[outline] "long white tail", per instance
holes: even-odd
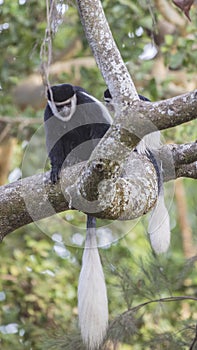
[[[108,305],[107,294],[104,276],[97,245],[96,236],[95,218],[88,216],[87,223],[87,232],[84,252],[82,262],[82,268],[80,274],[78,288],[78,304],[79,322],[82,338],[89,350],[94,350],[99,348],[106,334],[108,323]]]
[[[146,153],[149,157],[153,163],[157,172],[158,180],[158,196],[156,204],[153,209],[149,220],[148,231],[150,238],[150,242],[153,249],[157,254],[160,254],[166,252],[170,244],[170,235],[171,237],[170,228],[170,224],[169,215],[165,205],[164,198],[163,180],[162,173],[162,167],[158,163],[152,152],[160,147],[161,143],[160,138],[160,132],[158,131],[145,136],[137,146],[136,148],[139,153]],[[147,152],[148,148],[150,150]]]
[[[153,208],[149,222],[148,231],[150,238],[151,245],[154,251],[158,254],[166,252],[170,244],[170,237],[171,235],[170,230],[170,226],[169,215],[165,205],[163,191],[162,189],[160,193],[159,193],[157,201],[155,207]]]

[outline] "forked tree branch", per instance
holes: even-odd
[[[157,199],[157,178],[154,167],[150,161],[132,151],[142,137],[154,131],[165,129],[178,125],[196,118],[197,102],[197,91],[156,103],[150,103],[139,101],[133,82],[123,62],[112,36],[101,5],[100,0],[77,0],[82,21],[88,40],[100,69],[113,97],[116,112],[115,121],[93,152],[88,162],[63,170],[62,183],[52,186],[47,182],[43,183],[44,175],[37,175],[6,186],[0,189],[0,211],[1,215],[0,222],[0,234],[1,240],[7,234],[26,224],[71,208],[76,208],[85,212],[89,212],[89,202],[95,216],[113,219],[131,219],[142,215],[151,209]],[[179,150],[183,154],[177,146],[176,156],[172,153],[171,158],[174,171],[169,173],[166,179],[171,179],[187,174],[195,178],[196,158],[186,165],[178,162],[176,158]],[[168,170],[169,164],[168,160],[166,167]],[[138,191],[134,190],[136,185],[138,187]],[[134,194],[139,193],[140,188],[140,197]],[[192,153],[195,146],[191,146]]]
[[[156,155],[158,159],[162,162],[162,166],[164,170],[164,181],[168,181],[176,178],[183,177],[187,177],[197,179],[197,142],[193,142],[184,144],[171,144],[165,145],[157,151],[155,155]],[[174,164],[173,169],[169,164]]]
[[[8,234],[21,227],[32,222],[48,217],[60,212],[73,208],[73,203],[69,195],[72,191],[72,187],[78,179],[79,174],[84,166],[84,162],[74,166],[63,169],[61,181],[53,186],[49,181],[49,173],[32,176],[7,185],[0,187],[0,241]],[[161,148],[159,158],[161,155],[164,171],[164,180],[166,181],[177,178],[181,176],[194,178],[197,179],[197,152],[195,152],[197,146],[196,142],[184,145],[167,145]],[[147,176],[143,174],[145,168],[152,172],[153,184],[156,180],[154,169],[150,165],[149,160],[143,156],[138,156],[133,151],[134,159],[129,162],[133,169],[129,169],[127,164],[128,171],[134,176],[130,178],[137,187],[141,186],[141,190],[144,196],[144,184],[140,181]],[[101,211],[93,214],[98,217],[104,217],[111,215],[111,219],[117,218],[117,215],[121,216],[120,209],[121,211],[120,199],[122,198],[128,201],[128,196],[133,196],[133,192],[121,193],[115,197],[113,192],[109,192],[110,181],[107,183],[108,187],[108,201],[118,208],[119,212],[112,211],[109,204],[104,212]],[[128,215],[138,216],[142,215],[139,210],[140,204],[138,208],[131,208],[131,203],[128,204],[128,212],[124,215]],[[128,180],[129,176],[126,173],[122,178],[122,182],[127,184],[127,190],[130,185]],[[150,196],[148,200],[150,204],[156,200],[157,192],[155,191],[150,203]],[[120,180],[116,185],[118,189],[122,188]],[[81,208],[77,207],[85,212],[84,203],[82,203]],[[90,198],[90,205],[92,205],[94,198]],[[111,179],[111,183],[114,188],[114,179]],[[89,194],[91,197],[92,191],[90,186]],[[141,169],[140,180],[139,177],[140,167]],[[147,194],[145,205],[149,195]],[[183,158],[185,154],[185,165]],[[188,163],[190,159],[193,163]],[[138,173],[138,178],[136,175],[136,170]],[[105,192],[101,194],[105,197]],[[141,200],[141,196],[137,200]]]
[[[104,180],[105,173],[111,174],[111,178],[118,178],[123,170],[130,153],[141,139],[146,135],[154,131],[168,128],[196,118],[197,102],[197,91],[165,101],[161,101],[157,103],[145,103],[137,101],[136,89],[122,59],[119,51],[115,43],[105,16],[100,0],[77,0],[80,15],[86,36],[95,58],[98,65],[113,98],[113,103],[115,111],[115,118],[114,123],[94,150],[87,164],[80,175],[75,188],[79,193],[83,193],[84,198],[89,198],[89,196],[87,184],[91,184],[92,188],[97,188],[97,179]],[[101,159],[102,160],[103,178],[99,172]]]
[[[100,181],[104,180],[105,174],[106,173],[110,174],[111,178],[117,179],[125,167],[125,164],[130,155],[130,154],[141,138],[150,133],[162,129],[166,129],[181,124],[185,121],[189,121],[196,118],[196,113],[197,101],[196,96],[197,92],[193,92],[168,100],[155,103],[136,101],[131,104],[125,104],[125,97],[123,103],[117,113],[114,122],[101,141],[93,151],[89,160],[82,171],[76,184],[75,190],[83,194],[84,198],[89,197],[87,183],[91,184],[92,188],[97,188],[97,179],[99,178]],[[99,172],[101,160],[103,169],[102,174]],[[184,103],[187,103],[187,108],[184,108]],[[183,108],[179,108],[182,101]],[[173,178],[171,174],[169,178]]]
[[[135,100],[139,99],[134,85],[130,75],[123,61],[119,51],[116,45],[107,21],[100,1],[84,0],[77,0],[78,7],[83,27],[89,44],[93,52],[96,62],[111,93],[114,98],[119,98],[120,96],[129,97],[129,96]]]

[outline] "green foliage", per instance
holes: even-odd
[[[157,257],[151,253],[143,231],[143,227],[139,225],[130,231],[126,223],[117,223],[117,231],[113,228],[112,235],[118,234],[120,238],[124,233],[128,232],[124,238],[116,241],[110,246],[100,250],[105,273],[108,290],[110,318],[110,326],[108,336],[113,340],[122,342],[129,345],[128,349],[138,350],[143,343],[144,349],[157,349],[158,340],[163,349],[170,349],[169,344],[174,344],[173,350],[182,344],[189,345],[194,334],[194,319],[196,311],[196,301],[172,301],[166,304],[157,302],[140,308],[136,306],[145,302],[169,296],[194,295],[197,281],[195,272],[197,259],[193,258],[185,263],[181,251],[181,246],[178,252],[174,245],[165,256]],[[57,242],[42,235],[33,224],[20,231],[13,236],[8,236],[1,246],[0,316],[1,314],[0,343],[4,350],[12,348],[27,349],[31,347],[36,350],[51,349],[83,349],[81,342],[77,325],[77,301],[76,296],[78,276],[81,263],[82,250],[75,247],[65,246],[63,242],[58,245],[68,253],[64,255],[58,254],[56,247]],[[17,325],[15,334],[6,333],[2,327],[11,324]],[[73,216],[72,223],[75,228],[75,232],[79,232],[80,222],[77,213]],[[107,233],[109,229],[108,225],[103,228]],[[184,304],[187,304],[187,311],[184,311]],[[102,221],[98,224],[102,228]],[[57,232],[54,226],[54,235]]]
[[[149,9],[148,3],[144,1],[129,1],[125,0],[117,1],[113,1],[113,2],[106,0],[103,5],[104,5],[104,9],[115,39],[117,43],[123,57],[125,61],[130,60],[133,62],[139,62],[139,54],[142,53],[145,44],[150,41],[146,34],[146,29],[149,28],[152,30],[153,22]],[[130,56],[132,51],[132,57]]]
[[[197,39],[195,17],[194,19],[194,24],[192,23],[187,29],[187,40],[183,37],[176,35],[169,35],[169,34],[165,36],[165,42],[161,50],[164,54],[166,61],[171,69],[174,70],[180,69],[184,67],[189,71],[193,72],[197,59],[197,53],[195,47]]]
[[[21,79],[34,71],[39,69],[41,63],[40,58],[40,50],[44,37],[46,26],[46,6],[45,2],[29,1],[19,2],[21,1],[10,1],[6,0],[0,4],[0,48],[1,49],[0,64],[1,77],[0,84],[0,101],[1,113],[11,115],[15,112],[10,105],[11,99],[10,93],[12,88],[19,83]],[[54,51],[54,56],[59,56],[62,51],[66,51],[72,43],[75,38],[85,37],[84,36],[79,25],[79,19],[77,15],[77,10],[70,6],[68,7],[66,20],[66,26],[62,25],[55,36],[53,43]]]
[[[6,0],[0,7],[1,23],[6,23],[8,24],[7,28],[2,30],[0,34],[1,38],[1,55],[0,64],[2,72],[1,82],[3,89],[6,84],[11,84],[18,82],[22,75],[27,74],[35,65],[39,65],[39,57],[38,55],[40,43],[44,34],[46,20],[45,17],[45,5],[43,1],[38,5],[36,1],[27,2],[25,5],[21,5],[16,1],[11,2]]]
[[[76,319],[76,314],[75,310],[76,304],[76,294],[78,267],[77,261],[70,263],[68,259],[61,258],[53,250],[54,242],[42,237],[33,225],[25,232],[19,231],[15,238],[9,237],[1,247],[1,275],[0,290],[5,299],[1,301],[1,326],[16,323],[16,334],[11,336],[4,330],[0,331],[0,343],[3,349],[15,348],[15,344],[21,344],[21,349],[28,349],[32,347],[35,349],[40,349],[43,347],[38,345],[38,340],[45,334],[45,329],[52,328],[59,328],[63,324],[68,331],[72,326],[71,318]],[[24,234],[24,238],[20,236],[20,232]]]
[[[51,218],[39,225],[40,230],[34,225],[30,225],[7,237],[0,247],[0,268],[1,272],[0,289],[0,347],[4,350],[43,350],[47,349],[62,350],[83,350],[77,323],[77,284],[81,261],[82,251],[81,247],[71,243],[75,234],[81,234],[84,239],[85,216],[81,213],[61,214],[62,222],[69,222],[64,233],[65,226],[57,225]],[[196,256],[186,261],[183,254],[181,231],[177,222],[176,205],[172,204],[170,208],[172,228],[172,247],[166,255],[157,257],[151,252],[149,243],[145,236],[143,223],[119,222],[112,224],[107,221],[98,221],[99,237],[111,237],[112,244],[108,244],[100,250],[106,278],[109,299],[110,325],[108,335],[114,342],[121,342],[120,350],[179,349],[188,349],[195,335],[196,300],[172,301],[168,303],[156,302],[138,308],[134,308],[145,302],[170,296],[196,295],[197,280],[196,275]],[[1,77],[0,106],[2,114],[16,116],[16,107],[11,102],[11,90],[24,77],[38,69],[40,65],[40,48],[46,28],[45,2],[27,1],[21,6],[18,1],[5,0],[0,6],[1,27],[0,32],[0,44],[1,52],[0,61]],[[143,51],[145,45],[152,42],[152,33],[156,30],[158,17],[154,14],[155,10],[150,11],[150,5],[148,1],[112,0],[104,0],[103,5],[113,33],[122,55],[134,77],[138,91],[152,100],[157,100],[164,97],[172,78],[167,76],[158,88],[156,78],[152,76],[154,60],[142,60],[138,57]],[[160,52],[165,56],[166,65],[174,69],[184,69],[192,75],[196,68],[197,57],[194,49],[196,38],[195,20],[187,26],[188,35],[184,37],[177,35],[166,35]],[[53,41],[53,60],[63,57],[75,39],[81,40],[82,46],[75,56],[85,56],[90,53],[76,10],[70,3]],[[31,149],[18,146],[17,153],[12,167],[19,166],[23,167],[23,177],[42,170],[44,151],[44,135],[37,133]],[[101,100],[105,84],[97,67],[89,69],[82,67],[79,76],[80,84]],[[165,139],[175,142],[188,142],[195,139],[195,129],[192,123],[164,132]],[[188,209],[191,228],[196,232],[196,189],[193,180],[186,180]],[[77,73],[74,69],[67,73],[60,74],[53,83],[72,82]],[[43,111],[34,111],[29,108],[24,112],[26,117],[42,116]],[[63,237],[63,241],[58,242],[53,239],[55,234]],[[26,150],[28,157],[22,155]]]

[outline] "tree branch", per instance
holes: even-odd
[[[197,118],[197,90],[193,90],[195,91],[191,92],[171,98],[166,100],[153,103],[153,109],[156,109],[153,117],[150,115],[151,120],[156,126],[159,130],[161,130],[176,126],[189,121],[193,120]]]
[[[125,171],[115,182],[113,178],[106,178],[100,185],[97,192],[97,201],[92,198],[87,199],[79,195],[77,188],[72,185],[76,184],[80,171],[84,166],[84,162],[74,166],[65,168],[62,172],[61,181],[54,185],[50,185],[48,173],[42,174],[23,179],[5,186],[0,187],[0,239],[2,240],[5,235],[22,226],[27,224],[55,214],[55,213],[70,209],[77,209],[87,213],[93,211],[96,217],[101,217],[112,219],[132,219],[140,216],[149,211],[155,203],[157,196],[157,176],[153,165],[148,158],[133,152],[128,162]],[[88,193],[92,193],[91,186]],[[146,169],[144,172],[144,165]]]
[[[140,101],[132,101],[138,99],[135,88],[114,41],[104,14],[100,1],[84,0],[78,0],[78,6],[85,32],[100,69],[113,97],[115,103],[116,117],[114,122],[99,144],[92,153],[90,159],[87,163],[64,169],[60,183],[51,187],[48,182],[44,182],[44,175],[34,176],[6,186],[0,189],[0,210],[1,214],[0,223],[0,231],[1,239],[13,230],[26,224],[68,209],[72,207],[93,214],[97,217],[102,217],[112,219],[130,219],[141,216],[152,208],[157,198],[157,178],[155,170],[149,159],[132,151],[142,137],[149,133],[181,124],[196,118],[197,102],[197,90],[193,92],[164,101],[153,103],[144,103]],[[189,164],[187,168],[183,169],[184,164],[175,165],[175,171],[170,173],[170,179],[185,173],[195,176],[194,169],[195,163]],[[175,158],[171,156],[173,162]]]
[[[185,164],[185,165],[183,164],[181,165],[176,168],[176,175],[177,179],[179,177],[186,177],[190,178],[197,179],[197,162],[196,162],[189,164]]]
[[[140,103],[132,104],[132,100],[136,100],[136,91],[134,85],[115,43],[108,24],[100,1],[82,0],[77,1],[81,19],[90,47],[91,47],[97,63],[112,95],[115,104],[116,116],[114,124],[107,133],[99,146],[97,146],[92,155],[91,159],[82,175],[86,172],[92,177],[91,170],[91,161],[97,159],[105,159],[116,160],[119,164],[119,171],[121,171],[121,166],[128,157],[130,152],[136,145],[143,136],[158,129],[163,129],[174,126],[189,120],[196,118],[197,103],[196,92],[177,98],[154,104]],[[114,171],[109,165],[109,161],[102,163],[110,173]],[[81,177],[81,191],[84,191],[84,183]],[[183,108],[187,103],[189,108]],[[115,139],[113,145],[110,139]],[[117,167],[115,169],[117,173]]]
[[[16,117],[0,116],[0,142],[4,140],[7,136],[10,137],[15,137],[19,134],[19,130],[23,130],[24,128],[29,127],[29,128],[34,126],[39,125],[43,122],[42,121],[40,118],[30,118]]]
[[[60,183],[53,185],[50,184],[49,179],[49,173],[35,175],[0,187],[0,242],[4,237],[4,236],[21,227],[32,222],[54,215],[56,213],[69,209],[69,201],[63,196]],[[73,183],[70,181],[76,181],[79,172],[83,164],[79,164],[75,167],[65,169],[65,174],[67,181],[67,185],[69,186]]]
[[[155,155],[162,163],[164,181],[168,181],[176,178],[183,177],[187,177],[195,179],[197,178],[197,170],[196,166],[197,158],[197,141],[185,144],[173,144],[165,145],[157,151],[156,150]]]
[[[114,99],[122,96],[126,97],[130,96],[134,101],[139,99],[134,85],[130,75],[123,61],[119,51],[116,45],[111,32],[107,21],[100,1],[84,0],[77,0],[78,7],[81,20],[87,39],[92,50],[98,66],[109,89]]]
[[[178,144],[180,145],[174,144],[173,144],[161,147],[164,151],[165,153],[165,149],[168,148],[172,152],[174,161],[177,167],[180,165],[185,164],[189,164],[194,162],[197,161],[197,140],[194,142],[183,144]]]
[[[108,172],[104,174],[108,176],[99,186],[99,179],[93,181],[93,185],[84,179],[84,184],[89,188],[85,188],[85,194],[80,195],[75,185],[79,179],[79,175],[84,169],[85,162],[66,168],[62,171],[61,181],[53,186],[49,181],[49,173],[35,175],[7,185],[0,187],[0,240],[2,240],[6,235],[23,226],[30,223],[53,215],[59,212],[75,208],[87,212],[93,210],[96,217],[115,219],[131,219],[141,216],[150,210],[157,197],[157,178],[154,168],[146,156],[139,155],[133,151],[130,158],[127,162],[120,178],[110,178]],[[182,176],[197,178],[197,162],[187,165],[189,154],[193,152],[196,143],[183,145],[167,145],[162,148],[159,154],[163,156],[162,163],[165,160],[163,154],[168,160],[164,165],[164,177],[165,181]],[[175,161],[175,169],[172,173],[166,166],[172,167],[171,160],[169,164],[169,153],[171,156],[172,162]],[[184,155],[187,148],[186,164],[182,164]],[[97,183],[98,191],[91,187]],[[190,159],[194,159],[193,155]]]
[[[10,125],[17,124],[25,124],[29,125],[33,124],[40,124],[42,122],[41,118],[31,118],[17,117],[1,116],[0,117],[0,127],[6,124],[12,124]]]
[[[178,12],[169,1],[165,0],[156,0],[156,5],[159,10],[167,21],[175,25],[181,30],[185,30],[186,26],[186,21]]]
[[[116,108],[117,112],[116,117],[114,121],[114,125],[116,136],[114,135],[115,139],[121,136],[121,141],[126,143],[129,148],[133,148],[144,136],[155,131],[162,130],[174,127],[197,118],[197,90],[175,97],[166,100],[153,103],[149,102],[138,101],[132,102],[128,99],[123,98],[122,106]],[[106,139],[113,131],[109,130],[105,137]],[[123,138],[124,130],[127,130]],[[98,150],[98,149],[95,150],[95,154]]]
[[[97,183],[92,184],[95,179],[104,180],[106,173],[113,174],[114,178],[118,177],[123,169],[131,151],[144,136],[154,131],[168,128],[196,118],[197,102],[197,91],[164,101],[153,103],[145,103],[136,101],[136,92],[134,85],[115,43],[108,24],[100,1],[84,0],[77,1],[81,19],[89,44],[92,49],[94,56],[113,98],[113,102],[116,114],[115,120],[112,126],[105,135],[101,142],[94,150],[90,159],[82,172],[76,185],[78,189],[79,193],[83,193],[83,197],[88,198],[88,195],[86,183],[91,183],[93,188],[97,188]],[[102,175],[100,172],[101,160],[102,162]],[[94,175],[97,171],[97,176]]]
[[[159,129],[166,129],[170,127],[178,125],[196,118],[197,102],[196,96],[197,91],[174,98],[156,103],[151,103],[139,101],[136,101],[131,104],[125,104],[125,97],[123,103],[117,111],[115,119],[113,124],[104,136],[101,141],[93,151],[89,160],[81,173],[76,185],[78,192],[82,194],[85,199],[88,195],[86,183],[91,183],[92,187],[97,188],[97,183],[93,184],[97,177],[101,181],[105,179],[107,173],[116,180],[125,168],[125,164],[129,158],[130,154],[139,141],[146,135]],[[102,174],[100,171],[101,161],[102,163]],[[187,102],[187,110],[184,106]],[[175,177],[170,174],[170,178]],[[96,172],[98,176],[94,176]],[[183,107],[180,108],[180,103]]]

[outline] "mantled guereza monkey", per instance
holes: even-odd
[[[160,135],[160,131],[156,131],[152,133],[143,137],[143,138],[137,145],[135,150],[140,154],[144,154],[150,159],[154,166],[157,173],[158,181],[158,196],[157,201],[152,211],[149,221],[148,231],[150,238],[151,245],[154,250],[157,254],[164,253],[168,249],[170,242],[170,226],[169,215],[165,205],[164,198],[163,185],[162,168],[162,164],[159,164],[154,156],[154,150],[158,149],[161,145]],[[104,93],[104,98],[106,105],[113,106],[113,99],[108,88]],[[145,96],[139,95],[140,100],[151,102]]]
[[[52,183],[58,182],[61,168],[85,160],[89,159],[91,153],[99,141],[104,135],[112,123],[112,119],[106,107],[99,101],[82,88],[68,84],[54,85],[48,91],[48,101],[44,115],[47,149],[51,164],[51,169],[50,178]],[[78,292],[78,302],[79,322],[82,338],[89,350],[93,350],[98,348],[105,337],[108,324],[108,305],[105,281],[96,240],[96,219],[90,215],[87,215],[87,232],[82,262],[82,267],[79,279]],[[143,139],[136,148],[138,152],[147,148],[142,144]],[[151,220],[159,220],[162,218],[157,218],[153,211]],[[158,175],[158,180],[161,176],[157,165],[154,164]],[[111,98],[109,89],[105,97]],[[156,247],[155,251],[162,252],[163,250]],[[139,95],[140,99],[147,100],[145,97]],[[151,160],[151,152],[149,157]],[[160,190],[163,187],[159,186]],[[155,236],[155,231],[152,235]]]
[[[84,160],[88,160],[92,151],[108,129],[112,121],[112,119],[107,109],[104,105],[82,88],[68,84],[64,84],[51,87],[48,91],[48,101],[44,115],[47,149],[51,164],[51,169],[50,178],[52,183],[58,181],[62,166],[68,166]],[[82,267],[79,279],[78,292],[78,302],[79,324],[83,341],[90,350],[97,349],[102,342],[105,336],[108,324],[108,306],[106,286],[96,240],[96,219],[87,214],[87,232],[84,251],[82,261]]]

